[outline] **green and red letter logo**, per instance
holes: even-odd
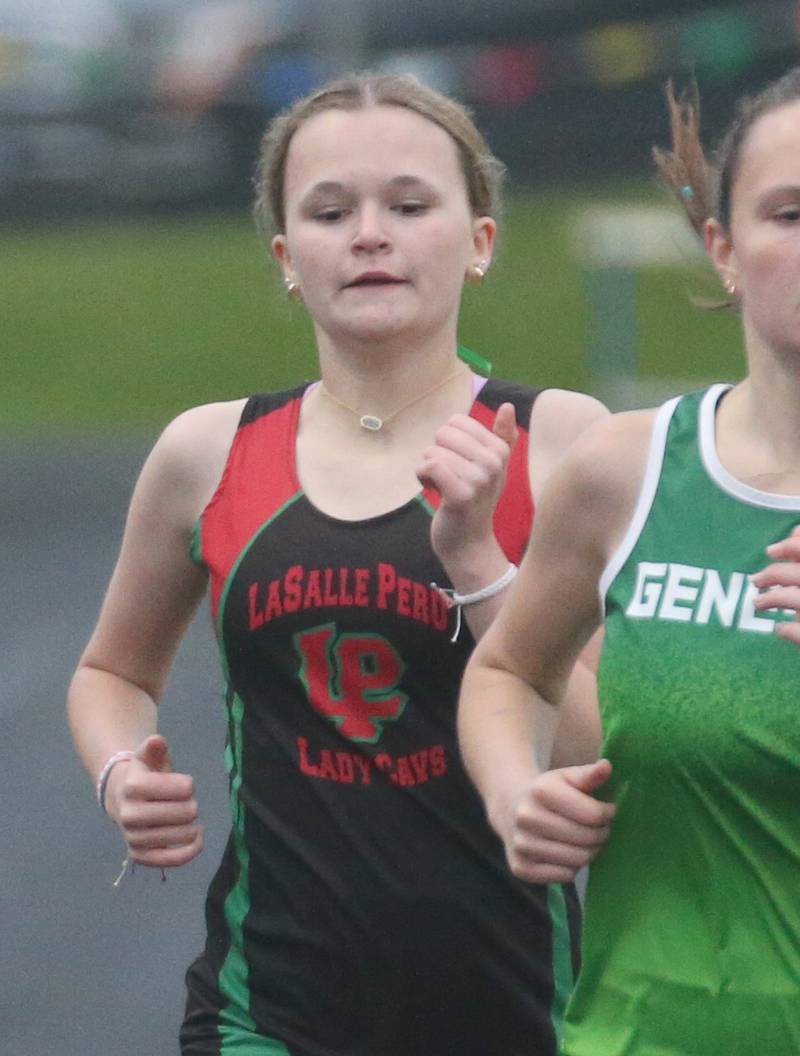
[[[301,661],[299,676],[315,709],[338,726],[343,735],[354,741],[377,742],[381,735],[383,722],[397,720],[405,706],[408,696],[397,689],[404,671],[405,665],[394,647],[384,637],[374,634],[337,634],[335,624],[331,623],[295,635],[294,641]]]

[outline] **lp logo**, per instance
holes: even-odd
[[[295,636],[294,641],[301,663],[299,674],[311,703],[318,712],[335,723],[343,734],[351,740],[375,743],[380,738],[383,722],[397,719],[405,707],[407,695],[397,690],[405,665],[392,645],[380,635],[364,634],[337,634],[335,624],[327,624]]]

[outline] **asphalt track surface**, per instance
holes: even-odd
[[[124,853],[118,832],[95,804],[93,789],[73,750],[64,715],[65,687],[94,621],[117,552],[130,491],[150,441],[128,441],[104,447],[86,441],[21,447],[0,440],[0,582],[4,599],[0,613],[0,714],[4,736],[0,759],[0,1053],[6,1056],[178,1056],[177,1033],[182,1013],[184,971],[203,943],[203,897],[227,837],[228,821],[223,761],[224,729],[216,653],[207,609],[201,609],[183,645],[161,712],[161,729],[168,738],[176,767],[195,775],[207,846],[199,859],[161,881],[157,873],[142,871],[113,887]]]

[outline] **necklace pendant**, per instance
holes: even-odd
[[[383,419],[377,416],[368,414],[363,414],[359,419],[361,427],[369,431],[379,431],[383,426]]]

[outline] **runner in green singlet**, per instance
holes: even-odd
[[[800,814],[797,807],[800,770],[798,567],[800,536],[792,534],[800,519],[800,71],[795,69],[743,105],[712,170],[700,145],[697,97],[669,94],[673,150],[655,153],[660,172],[688,213],[727,292],[726,306],[740,311],[749,372],[742,382],[674,399],[659,410],[618,414],[581,437],[543,495],[532,545],[501,616],[480,644],[465,674],[459,717],[462,750],[515,874],[535,882],[562,882],[592,861],[586,904],[583,967],[567,1013],[561,1052],[570,1056],[795,1056],[800,1050]],[[582,644],[603,619],[607,630],[599,677],[604,737],[603,758],[593,765],[541,770],[534,757],[546,760],[566,676]]]

